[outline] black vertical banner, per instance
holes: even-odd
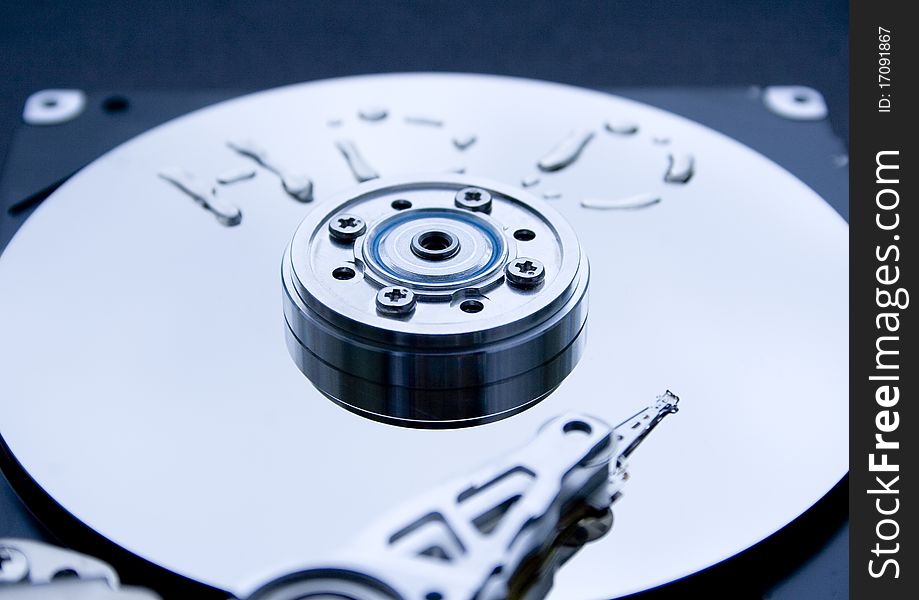
[[[919,24],[907,16],[910,3],[856,0],[850,4],[850,327],[850,514],[850,597],[876,600],[919,598],[919,561],[915,498],[919,444],[915,404],[919,398],[919,367],[914,350],[915,320],[911,296],[919,267],[916,261],[916,183],[919,173],[916,138],[919,103],[913,82],[919,65]]]

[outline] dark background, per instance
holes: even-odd
[[[73,87],[87,90],[128,91],[140,89],[258,89],[314,79],[364,73],[398,71],[464,71],[516,75],[595,87],[778,84],[811,85],[826,95],[834,127],[844,139],[848,136],[847,58],[848,5],[843,1],[783,2],[779,1],[603,2],[294,2],[100,2],[87,0],[14,2],[0,0],[0,157],[5,156],[25,98],[33,92],[50,87]]]

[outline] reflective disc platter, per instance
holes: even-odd
[[[611,534],[581,550],[557,575],[552,598],[607,598],[658,586],[726,559],[780,529],[822,497],[847,471],[847,226],[812,190],[772,162],[721,134],[666,112],[606,94],[554,84],[496,77],[422,74],[357,77],[286,87],[233,100],[179,118],[118,147],[73,177],[34,212],[0,258],[0,432],[25,472],[74,517],[132,553],[185,576],[239,593],[279,570],[320,560],[351,539],[383,511],[528,440],[543,422],[571,409],[617,423],[666,388],[680,394],[682,411],[636,454]],[[400,177],[457,170],[542,195],[572,225],[590,261],[590,307],[583,358],[555,392],[528,410],[496,422],[462,429],[428,430],[390,426],[349,412],[318,393],[287,354],[280,282],[281,258],[298,224],[321,202],[375,175]],[[159,175],[190,172],[208,209]],[[215,178],[251,169],[257,174],[223,186]],[[263,154],[240,152],[239,139],[256,143]]]

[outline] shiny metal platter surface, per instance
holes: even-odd
[[[309,83],[242,97],[177,119],[115,149],[73,177],[30,216],[0,258],[0,434],[28,475],[77,519],[127,550],[177,573],[231,591],[244,591],[283,567],[318,561],[349,540],[382,512],[527,440],[550,417],[572,409],[618,423],[642,400],[670,387],[683,398],[683,412],[632,460],[632,474],[610,535],[583,548],[557,575],[554,598],[607,598],[658,586],[728,558],[778,530],[819,500],[847,471],[847,226],[811,189],[773,163],[729,138],[672,114],[610,95],[547,83],[484,76],[387,74]],[[280,275],[281,258],[300,221],[324,199],[343,193],[371,174],[398,178],[458,170],[540,195],[572,225],[590,261],[590,308],[584,357],[554,393],[528,410],[493,423],[461,429],[427,430],[386,425],[343,409],[315,390],[290,358],[285,344]]]

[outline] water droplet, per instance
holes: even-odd
[[[456,166],[445,169],[447,170],[445,172],[462,174],[466,172],[466,167],[464,166]]]
[[[279,173],[281,179],[282,187],[291,197],[300,202],[309,202],[313,200],[313,184],[311,179],[304,175],[291,175]]]
[[[529,176],[531,177],[526,177],[521,180],[521,185],[525,188],[533,187],[540,183],[540,178],[536,176]]]
[[[663,180],[669,183],[687,183],[694,174],[694,159],[692,155],[687,153],[677,154],[670,153],[668,157],[669,164]]]
[[[362,182],[377,178],[379,177],[378,173],[363,157],[354,142],[346,140],[336,142],[337,147],[344,157],[353,175],[358,182]]]
[[[217,197],[215,189],[210,189],[206,186],[201,184],[192,174],[175,167],[168,167],[159,171],[158,176],[162,179],[170,183],[190,197],[201,206],[212,213],[219,223],[228,227],[240,224],[242,216],[239,208]]]
[[[228,185],[254,178],[256,174],[255,170],[251,169],[236,169],[222,172],[217,177],[217,182],[223,185]]]
[[[459,136],[454,137],[452,141],[455,147],[460,150],[465,150],[474,144],[477,140],[477,136],[470,134]]]
[[[366,121],[375,122],[384,120],[388,115],[388,110],[385,108],[377,106],[372,106],[370,107],[366,107],[359,110],[358,114],[360,118]]]
[[[336,119],[331,119],[327,121],[327,126],[334,128],[337,128],[342,126],[343,122],[343,120],[339,118],[334,118]]]
[[[583,150],[594,135],[593,131],[588,131],[573,131],[556,145],[551,151],[538,161],[538,166],[540,170],[548,172],[557,171],[565,168],[577,160]]]
[[[434,118],[422,116],[406,116],[404,121],[408,124],[425,126],[436,127],[442,127],[444,123],[442,120]]]
[[[632,135],[638,132],[639,127],[636,123],[628,121],[607,121],[605,124],[605,129],[611,133],[622,135]]]
[[[313,187],[312,180],[305,175],[291,173],[269,157],[266,151],[253,142],[249,141],[234,141],[226,145],[241,155],[251,159],[267,170],[274,173],[280,178],[283,189],[295,199],[301,202],[310,202],[313,198]]]
[[[670,139],[669,137],[661,136],[656,136],[652,138],[653,143],[657,145],[666,145],[670,144]]]
[[[586,208],[605,210],[633,210],[645,208],[652,206],[660,202],[660,197],[650,194],[640,194],[638,195],[620,198],[586,198],[581,201],[581,205]]]
[[[562,197],[562,193],[558,191],[554,190],[547,190],[542,194],[543,198],[549,200],[558,199]]]

